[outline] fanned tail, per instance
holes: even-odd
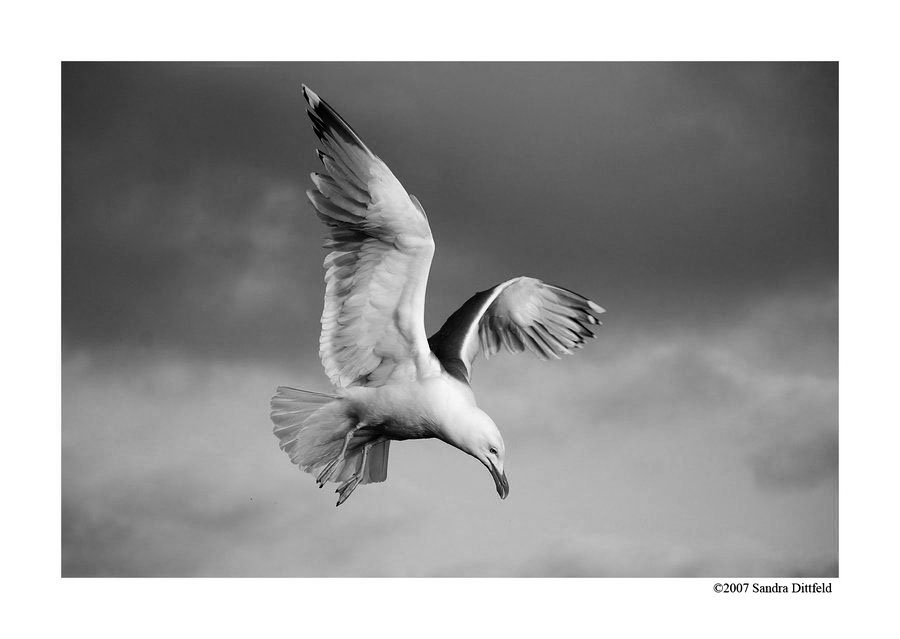
[[[328,481],[349,482],[356,474],[361,484],[379,482],[386,480],[389,440],[378,441],[376,435],[364,430],[354,431],[358,424],[358,419],[347,411],[348,404],[341,396],[302,390],[281,386],[271,401],[271,418],[274,424],[274,433],[280,442],[280,447],[301,470],[312,474],[327,470],[320,486]],[[365,468],[361,468],[364,446],[371,443],[366,459]],[[352,488],[342,495],[341,503],[350,495]],[[349,433],[353,433],[345,449],[345,442]]]
[[[347,431],[351,426],[351,421],[343,412],[339,396],[300,390],[282,386],[277,389],[277,393],[271,400],[271,418],[275,425],[274,433],[280,441],[280,446],[288,455],[293,463],[298,465],[304,471],[311,472],[338,454]]]

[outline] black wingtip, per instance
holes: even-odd
[[[307,102],[311,109],[315,110],[320,102],[321,101],[317,94],[310,89],[307,85],[301,83],[301,91],[304,98],[306,102]]]

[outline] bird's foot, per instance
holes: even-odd
[[[335,492],[339,494],[339,498],[335,506],[340,506],[350,495],[359,484],[361,480],[361,474],[356,474],[347,481],[342,484]]]
[[[334,472],[338,464],[343,461],[345,455],[341,454],[328,463],[316,478],[317,483],[320,489],[326,484]]]
[[[369,451],[374,444],[371,442],[364,446],[362,456],[356,473],[348,480],[339,487],[336,491],[340,495],[336,506],[340,506],[346,500],[359,484],[362,481],[366,466]]]
[[[318,476],[316,481],[320,488],[330,479],[339,463],[343,462],[351,440],[357,431],[366,427],[366,423],[360,422],[345,435],[343,445],[341,451],[338,456],[328,463]]]

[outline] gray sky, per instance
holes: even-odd
[[[63,65],[63,573],[69,575],[516,575],[655,576],[722,575],[834,576],[837,569],[837,65],[824,64],[319,64],[277,65]],[[533,275],[585,294],[609,310],[600,337],[570,359],[548,363],[509,354],[475,364],[474,390],[506,437],[511,495],[501,503],[485,470],[458,451],[433,441],[393,444],[387,483],[362,487],[340,509],[279,451],[268,418],[268,400],[277,384],[328,390],[316,352],[322,299],[322,230],[305,199],[315,146],[298,86],[304,81],[339,110],[425,206],[437,244],[425,315],[429,332],[471,294],[517,274]]]

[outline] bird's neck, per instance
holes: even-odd
[[[474,396],[470,388],[445,372],[441,376],[422,381],[418,394],[425,421],[424,427],[428,429],[434,437],[463,450],[471,436],[472,425],[480,412],[475,403]]]

